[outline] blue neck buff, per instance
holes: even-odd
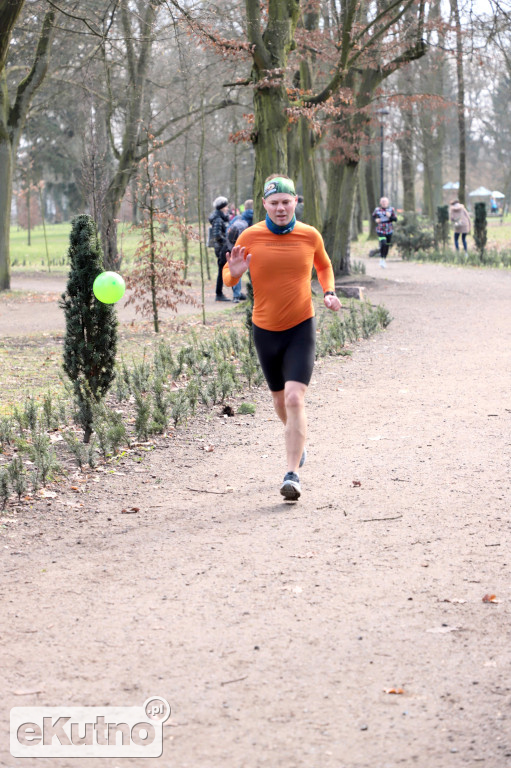
[[[271,232],[278,235],[282,235],[286,234],[290,232],[294,229],[296,222],[296,217],[294,214],[291,221],[286,225],[282,226],[277,224],[273,222],[267,212],[266,217],[266,225]]]

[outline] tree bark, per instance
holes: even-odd
[[[6,60],[12,32],[19,15],[24,5],[25,0],[4,0],[0,7],[0,73],[3,71]]]
[[[350,247],[351,237],[351,228],[357,182],[358,160],[345,161],[342,165],[330,163],[328,178],[327,213],[324,223],[324,237],[326,250],[330,257],[336,275],[350,274],[351,268]]]
[[[254,98],[254,132],[255,168],[253,194],[254,204],[254,222],[263,218],[262,193],[265,178],[272,173],[288,173],[288,147],[287,140],[288,118],[286,112],[289,102],[284,80],[289,52],[294,44],[294,34],[299,15],[300,7],[299,0],[269,0],[268,11],[268,21],[263,35],[261,31],[261,6],[259,0],[245,0],[248,38],[253,47],[253,58],[252,79],[255,85]]]
[[[465,102],[465,94],[463,60],[463,42],[461,24],[458,4],[457,0],[451,0],[451,8],[454,16],[456,35],[456,64],[458,95],[457,96],[457,109],[459,140],[459,186],[458,199],[464,205],[466,201],[466,134],[465,111],[464,100]]]
[[[372,214],[376,207],[378,202],[377,177],[376,160],[371,154],[365,158],[364,169],[364,173],[368,207],[369,233],[368,239],[377,239],[376,228],[375,229],[376,224],[372,216]]]
[[[18,85],[14,102],[11,107],[4,67],[0,71],[0,236],[0,291],[10,289],[10,252],[9,245],[11,204],[12,200],[12,177],[17,151],[32,99],[43,81],[48,69],[51,46],[54,30],[55,11],[51,10],[44,15],[41,31],[30,72]],[[9,29],[9,37],[13,25],[21,8],[19,8]],[[4,37],[4,29],[0,37]]]
[[[400,152],[401,162],[401,173],[403,188],[403,207],[405,211],[415,211],[416,206],[415,193],[415,172],[414,149],[414,135],[413,114],[410,109],[406,108],[401,111],[401,116],[403,120],[403,136],[397,142],[398,148]]]
[[[105,268],[115,271],[120,270],[122,255],[118,253],[117,241],[117,220],[124,195],[139,162],[138,145],[145,86],[153,38],[153,31],[157,13],[157,4],[148,2],[141,28],[141,39],[140,48],[137,57],[133,46],[133,35],[129,21],[127,4],[125,0],[121,6],[122,21],[127,53],[127,67],[128,71],[127,98],[128,104],[122,140],[122,148],[118,156],[117,168],[106,190],[101,221],[101,237],[104,255]]]

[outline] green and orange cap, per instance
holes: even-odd
[[[294,182],[290,179],[282,177],[275,177],[265,183],[263,197],[266,198],[273,194],[280,193],[289,194],[296,197]]]

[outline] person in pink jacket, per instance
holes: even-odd
[[[454,228],[454,241],[455,249],[459,251],[459,238],[461,234],[464,251],[467,253],[467,235],[471,230],[471,222],[469,214],[465,207],[456,199],[451,202],[450,211],[450,220],[453,224]]]

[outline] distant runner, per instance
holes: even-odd
[[[396,213],[394,208],[390,206],[388,198],[382,197],[379,205],[373,212],[372,217],[376,223],[376,233],[378,234],[380,249],[380,267],[386,268],[386,260],[392,239],[393,229],[393,223],[397,221]]]
[[[286,500],[295,501],[302,495],[297,470],[305,463],[306,453],[305,447],[306,433],[305,395],[312,375],[315,357],[316,326],[311,291],[311,273],[314,265],[324,293],[324,304],[330,310],[339,311],[341,303],[335,293],[334,273],[320,233],[314,227],[296,221],[295,210],[298,201],[293,181],[287,176],[275,174],[267,178],[264,185],[263,205],[266,211],[266,220],[256,224],[242,232],[231,252],[227,254],[227,263],[223,269],[223,281],[227,287],[234,285],[249,268],[254,294],[253,325],[255,345],[261,366],[271,392],[276,413],[285,426],[287,470],[280,492]]]

